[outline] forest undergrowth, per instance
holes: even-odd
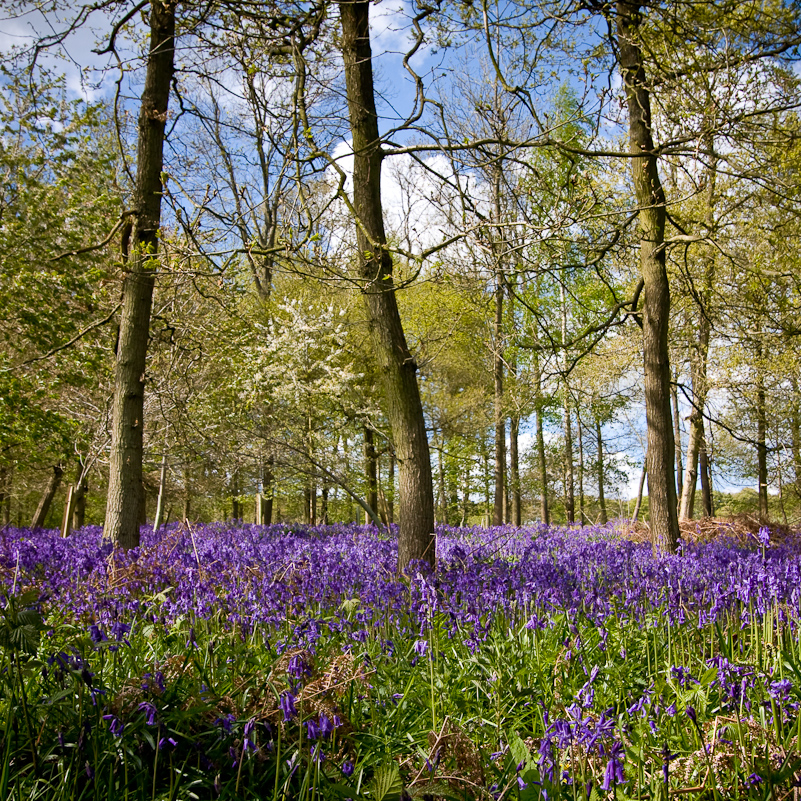
[[[401,799],[794,799],[801,777],[801,644],[801,539],[791,532],[719,526],[716,535],[687,536],[677,555],[665,554],[622,526],[438,529],[438,569],[419,565],[396,577],[397,548],[391,534],[353,525],[313,526],[172,525],[155,536],[143,527],[141,548],[115,554],[94,526],[62,539],[57,532],[6,529],[0,533],[0,799]]]

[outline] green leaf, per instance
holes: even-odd
[[[530,752],[528,748],[520,737],[516,735],[510,739],[509,745],[510,751],[516,765],[523,763],[523,770],[528,769],[533,765]]]
[[[400,801],[403,790],[403,784],[398,766],[394,762],[378,768],[370,784],[369,790],[372,797],[377,801]]]

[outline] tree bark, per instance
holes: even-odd
[[[575,500],[573,454],[572,419],[569,390],[566,370],[568,361],[567,350],[563,349],[563,364],[565,371],[563,378],[563,399],[565,447],[564,456],[564,480],[565,510],[567,522],[572,524],[575,519]],[[567,343],[567,310],[565,288],[561,284],[560,289],[562,342]]]
[[[585,464],[583,442],[583,427],[581,419],[577,411],[576,425],[578,437],[578,448],[579,452],[578,467],[579,508],[579,521],[582,526],[586,523],[585,497],[584,488],[584,480]]]
[[[275,459],[273,454],[269,454],[266,459],[264,464],[262,477],[263,493],[263,510],[262,519],[263,525],[271,525],[273,518],[273,512],[275,492],[275,484],[274,467]]]
[[[638,40],[641,20],[639,3],[618,2],[616,6],[618,55],[622,79],[625,86],[629,118],[629,139],[634,189],[639,209],[640,261],[644,287],[643,322],[643,345],[648,454],[647,473],[651,529],[655,542],[663,542],[668,551],[675,552],[679,537],[674,459],[675,454],[670,395],[670,367],[668,345],[670,294],[665,257],[665,197],[659,174],[652,133],[650,99],[642,53]]]
[[[538,463],[541,492],[540,497],[540,517],[542,522],[547,525],[550,523],[549,512],[547,474],[547,462],[544,439],[543,410],[542,382],[539,358],[535,355],[534,375],[535,387],[535,419]]]
[[[395,486],[395,457],[394,453],[390,452],[389,457],[388,477],[387,482],[388,487],[387,498],[387,510],[388,524],[394,523],[394,508]]]
[[[791,445],[793,461],[794,475],[794,490],[798,498],[801,498],[801,401],[799,398],[799,386],[797,376],[793,373],[791,376],[791,384],[793,393],[790,419],[791,433]]]
[[[436,554],[434,528],[434,500],[429,448],[417,377],[417,365],[407,345],[395,296],[392,259],[388,250],[383,220],[380,183],[383,153],[380,141],[374,91],[369,30],[369,0],[339,3],[342,32],[341,46],[345,70],[345,82],[354,155],[353,176],[353,207],[356,217],[357,259],[373,345],[383,382],[399,472],[399,510],[398,570],[403,571],[412,559],[423,559],[434,565]]]
[[[169,97],[174,68],[175,0],[153,0],[150,12],[150,46],[139,116],[137,171],[133,202],[134,210],[122,297],[122,309],[117,349],[111,437],[109,480],[104,538],[112,540],[117,547],[127,549],[138,546],[140,513],[144,502],[142,480],[145,372],[153,291],[156,271],[162,192],[163,147]]]
[[[31,529],[35,530],[43,527],[45,521],[54,497],[60,486],[63,474],[63,468],[59,465],[55,465],[47,486],[40,500],[32,520]]]
[[[647,453],[642,470],[638,487],[638,492],[635,505],[632,516],[632,522],[636,522],[638,519],[642,503],[643,495],[647,474]]]
[[[756,379],[757,393],[756,415],[757,419],[757,458],[759,514],[761,519],[766,520],[768,516],[768,487],[767,446],[766,440],[767,430],[766,393],[762,360],[763,356],[761,342],[757,340],[757,375]]]
[[[324,483],[321,490],[320,517],[320,525],[328,525],[329,510],[328,508],[330,488],[328,484]]]
[[[494,456],[494,486],[493,525],[498,526],[504,523],[505,474],[506,470],[506,430],[503,400],[504,367],[502,341],[503,335],[503,306],[505,287],[500,268],[498,268],[494,296],[495,315],[493,329],[494,428],[495,451]]]
[[[4,484],[4,500],[2,506],[2,522],[4,526],[9,526],[11,514],[11,497],[13,485],[13,480],[14,466],[13,463],[7,468]]]
[[[522,522],[522,499],[519,468],[519,437],[520,417],[516,414],[510,418],[510,474],[511,496],[511,523],[516,526],[521,526]]]
[[[167,464],[167,448],[168,442],[167,435],[165,432],[165,436],[160,471],[158,496],[155,517],[153,525],[153,533],[156,534],[163,521],[162,518],[165,510],[164,507],[166,486]]]
[[[702,496],[702,514],[706,517],[710,517],[714,515],[714,508],[712,492],[711,470],[706,437],[702,429],[702,440],[699,455],[699,461]]]
[[[7,506],[10,498],[12,467],[2,467],[0,470],[0,510],[2,510],[3,517],[5,517]],[[3,518],[3,524],[6,525],[9,521]]]
[[[677,381],[679,376],[675,375],[670,388],[673,413],[674,442],[677,488],[677,498],[682,499],[684,485],[683,483],[684,469],[682,461],[682,451],[681,436],[680,415],[678,402]]]
[[[75,530],[82,528],[85,524],[86,504],[86,499],[89,489],[88,481],[85,477],[81,479],[79,475],[79,479],[76,485],[73,497],[74,501],[72,525],[72,529]]]
[[[377,458],[374,441],[374,431],[368,426],[363,426],[365,470],[366,496],[367,502],[371,509],[378,511],[378,490],[377,467]]]
[[[240,506],[239,495],[240,491],[239,484],[239,469],[236,467],[232,473],[231,480],[232,510],[232,517],[234,521],[240,520],[242,518],[242,514]]]
[[[595,422],[597,450],[597,467],[598,497],[600,516],[599,520],[602,525],[608,523],[608,516],[605,498],[604,487],[604,456],[603,447],[602,428],[600,420],[596,417]]]

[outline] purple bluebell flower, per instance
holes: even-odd
[[[145,721],[147,725],[154,725],[157,723],[158,711],[156,707],[150,702],[144,701],[139,704],[138,710],[145,714]]]
[[[125,726],[123,722],[113,714],[107,714],[102,716],[104,720],[109,721],[109,732],[116,737],[121,737]]]
[[[291,721],[297,713],[295,705],[295,697],[291,692],[286,691],[281,695],[280,706],[284,716],[284,721],[287,722]]]

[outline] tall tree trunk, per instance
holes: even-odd
[[[482,461],[483,473],[484,495],[484,512],[482,525],[489,526],[491,521],[491,507],[490,480],[489,457],[488,446],[486,438],[482,436],[480,444],[480,453]]]
[[[75,530],[82,528],[85,524],[86,506],[86,499],[89,489],[88,481],[86,477],[81,478],[79,475],[74,492],[74,501],[72,525],[72,529]]]
[[[757,423],[757,453],[759,514],[761,519],[768,519],[768,481],[767,458],[767,444],[766,439],[767,431],[766,392],[765,388],[762,345],[761,341],[757,340],[757,375],[756,379],[757,397],[756,411]]]
[[[504,509],[506,460],[506,424],[503,400],[504,369],[503,350],[503,307],[505,288],[501,271],[498,267],[494,296],[495,310],[493,333],[493,368],[494,390],[494,433],[495,445],[493,525],[502,525],[505,521]]]
[[[578,467],[579,503],[579,521],[583,526],[586,522],[585,497],[584,488],[584,471],[585,467],[583,441],[583,427],[581,419],[577,412],[577,427],[579,454]]]
[[[519,467],[519,435],[520,419],[519,415],[515,414],[510,419],[510,474],[511,496],[511,523],[516,526],[522,525],[522,500]]]
[[[232,473],[231,480],[232,510],[232,517],[234,521],[242,519],[242,515],[239,497],[240,492],[239,481],[239,469],[237,466]]]
[[[374,92],[369,27],[369,0],[339,3],[342,32],[341,46],[345,70],[345,80],[354,155],[353,174],[353,209],[355,213],[358,261],[371,335],[380,373],[383,377],[387,408],[399,470],[399,511],[398,570],[403,571],[412,559],[423,559],[434,565],[436,554],[434,528],[434,503],[430,456],[423,411],[416,374],[417,365],[407,345],[395,296],[392,259],[387,247],[383,218],[380,185],[382,156]]]
[[[643,344],[648,465],[647,473],[651,529],[655,542],[661,541],[669,551],[676,552],[679,536],[674,460],[675,456],[670,394],[670,366],[668,346],[670,295],[665,256],[665,197],[659,174],[652,133],[650,97],[639,40],[640,6],[638,2],[618,2],[616,6],[618,55],[622,79],[626,89],[629,118],[629,139],[634,189],[639,209],[640,259],[644,288],[643,323]]]
[[[643,495],[647,474],[647,453],[646,455],[641,473],[636,501],[632,516],[632,522],[636,522],[638,519],[642,503]]]
[[[710,517],[714,515],[714,509],[712,492],[711,469],[708,453],[707,438],[702,430],[702,440],[699,455],[700,474],[702,494],[702,514],[706,517]]]
[[[168,442],[167,433],[165,433],[164,443],[160,471],[158,497],[154,522],[153,525],[153,534],[157,533],[159,528],[163,521],[166,485],[167,465],[167,450]]]
[[[567,341],[567,308],[565,288],[561,284],[560,289],[561,313],[561,326],[563,349],[563,367],[565,371],[563,377],[563,399],[565,447],[564,454],[564,481],[565,509],[567,522],[573,523],[575,519],[575,499],[573,453],[572,420],[570,397],[567,374],[568,358],[567,349],[563,346]]]
[[[705,451],[703,414],[708,392],[707,366],[711,325],[710,319],[715,269],[714,256],[708,253],[703,257],[704,271],[704,282],[698,314],[698,339],[691,353],[692,408],[690,418],[690,431],[688,441],[684,490],[681,494],[679,518],[683,520],[692,518],[693,513],[700,452]],[[707,169],[706,225],[709,233],[714,234],[716,228],[714,211],[717,161],[713,161]],[[701,477],[704,516],[711,516],[711,492],[708,485],[708,472],[702,464]],[[708,135],[705,142],[705,150],[712,152],[714,145]]]
[[[35,530],[43,527],[45,521],[54,497],[60,486],[63,474],[63,468],[59,465],[55,465],[47,486],[40,500],[32,520],[31,528]]]
[[[395,486],[395,457],[394,453],[390,451],[389,458],[388,476],[387,483],[388,487],[387,500],[387,510],[388,524],[394,523],[394,508]]]
[[[446,492],[446,476],[443,449],[440,445],[437,449],[438,464],[437,491],[439,511],[439,521],[447,526],[449,522],[448,515],[448,504]]]
[[[262,475],[263,495],[263,506],[262,521],[263,525],[272,525],[275,491],[275,481],[274,468],[275,460],[274,456],[271,452],[266,458],[263,467]]]
[[[373,511],[378,511],[378,490],[377,467],[377,458],[374,440],[374,430],[368,426],[363,426],[366,494],[367,503]]]
[[[537,450],[537,454],[541,492],[540,493],[540,517],[542,522],[547,525],[550,523],[548,493],[547,470],[547,462],[544,437],[543,408],[542,382],[539,357],[535,354],[534,376],[535,388],[535,419]]]
[[[608,521],[608,516],[605,498],[604,485],[604,454],[603,447],[602,428],[600,420],[596,417],[595,422],[597,450],[597,468],[598,498],[600,514],[600,523],[605,525]]]
[[[144,500],[142,483],[144,388],[152,300],[156,269],[162,192],[163,148],[169,97],[174,68],[175,0],[153,0],[150,9],[150,45],[139,116],[137,170],[133,202],[134,211],[122,297],[122,310],[117,348],[112,422],[109,479],[104,537],[125,550],[139,545],[139,521]]]
[[[671,383],[670,391],[673,411],[674,444],[677,487],[677,498],[681,499],[683,494],[683,483],[684,467],[682,463],[682,448],[680,418],[677,387],[678,375],[674,373],[674,379]]]
[[[575,498],[573,452],[572,423],[572,415],[567,390],[565,386],[564,401],[564,435],[565,439],[564,458],[564,499],[567,522],[571,523],[575,522]]]
[[[801,398],[799,398],[799,385],[797,377],[794,373],[791,374],[792,400],[790,421],[791,431],[791,444],[794,474],[794,490],[798,498],[801,498]]]
[[[0,467],[0,509],[2,508],[4,503],[7,496],[7,481],[9,472],[9,468],[5,467]]]
[[[329,494],[330,490],[328,484],[323,484],[321,491],[320,514],[320,525],[328,525],[329,511],[328,507],[329,501]]]
[[[10,525],[11,499],[13,484],[14,465],[12,463],[7,469],[4,485],[4,500],[2,506],[2,522],[4,526]]]

